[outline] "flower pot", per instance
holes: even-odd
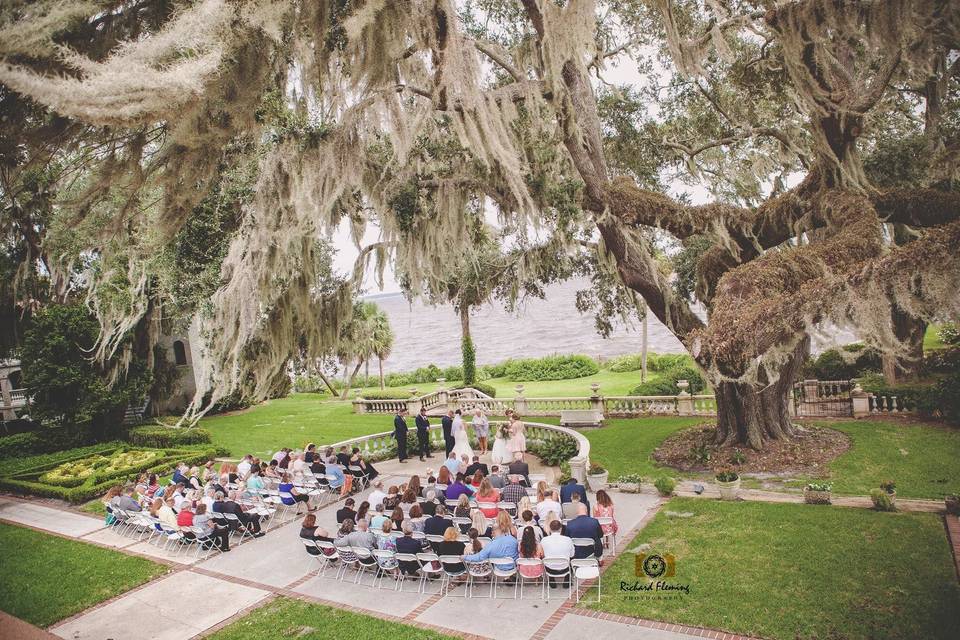
[[[945,503],[946,511],[950,514],[956,515],[960,516],[960,498],[953,496],[949,496],[945,498]]]
[[[803,492],[805,504],[831,504],[831,491],[826,491],[814,490],[805,488]]]
[[[589,488],[595,492],[604,489],[606,489],[609,472],[605,471],[601,474],[589,475],[587,476]]]
[[[618,485],[620,491],[627,493],[640,493],[640,484],[633,482],[625,482]]]
[[[722,500],[735,500],[737,497],[741,482],[739,476],[736,480],[725,482],[717,480],[716,481]]]

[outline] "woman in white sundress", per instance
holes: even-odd
[[[452,452],[456,454],[458,458],[466,454],[468,460],[472,460],[473,452],[469,442],[469,437],[465,422],[463,420],[459,409],[454,418],[452,426],[452,434],[454,438],[454,447]]]

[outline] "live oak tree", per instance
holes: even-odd
[[[718,439],[759,448],[768,440],[792,435],[786,396],[816,328],[829,322],[852,326],[870,343],[902,357],[909,342],[893,325],[893,313],[923,322],[960,312],[960,212],[955,191],[958,4],[947,0],[670,1],[434,0],[385,1],[205,0],[182,2],[49,1],[8,5],[0,15],[0,80],[6,90],[44,105],[64,123],[59,132],[90,155],[80,184],[64,185],[55,210],[65,234],[78,224],[94,230],[64,253],[97,256],[101,267],[90,272],[89,291],[101,322],[104,353],[146,312],[144,283],[157,267],[151,257],[171,242],[209,190],[237,140],[256,141],[257,183],[222,263],[221,281],[202,320],[215,371],[200,386],[215,398],[238,388],[256,398],[297,346],[318,357],[328,352],[352,306],[345,288],[320,294],[316,239],[346,219],[359,239],[368,221],[379,225],[382,241],[371,254],[410,276],[416,293],[441,287],[456,256],[474,256],[470,234],[489,202],[524,258],[518,269],[533,273],[589,251],[601,273],[614,274],[678,337],[710,377],[718,398]],[[704,248],[695,258],[695,294],[708,310],[703,321],[660,267],[650,238],[664,235]],[[876,179],[864,162],[906,131],[928,143],[920,157],[898,157],[914,178],[896,186]],[[637,60],[647,85],[633,91],[600,89],[605,63],[626,57]],[[696,206],[666,195],[660,174],[679,171],[707,186],[715,200]],[[391,204],[404,192],[418,206],[399,210]],[[910,243],[896,240],[890,225],[909,233]]]

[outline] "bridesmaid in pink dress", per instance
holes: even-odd
[[[609,524],[600,525],[605,535],[613,533],[615,534],[618,530],[618,525],[614,516],[614,506],[612,500],[604,489],[596,492],[596,504],[593,510],[593,517],[598,518],[604,518],[606,517],[613,518],[613,522]]]
[[[510,428],[511,437],[507,445],[513,459],[516,452],[525,453],[526,449],[525,427],[518,414],[514,412],[511,417]]]

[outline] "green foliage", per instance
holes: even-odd
[[[730,456],[729,463],[736,465],[740,465],[746,462],[747,458],[745,454],[739,449],[735,448]]]
[[[0,438],[0,459],[11,457],[53,452],[89,444],[94,441],[89,427],[68,426],[43,428],[36,431],[18,434]]]
[[[880,488],[887,492],[889,494],[894,494],[896,490],[896,483],[892,480],[886,480],[880,483]]]
[[[711,449],[705,445],[697,445],[699,446],[692,447],[688,455],[691,461],[700,464],[706,464],[711,460],[712,454]]]
[[[804,488],[813,491],[819,491],[828,492],[832,491],[832,483],[826,482],[809,482]]]
[[[876,488],[871,491],[871,499],[876,510],[890,512],[896,511],[895,502],[891,495],[882,489]]]
[[[662,371],[660,376],[639,385],[631,391],[631,395],[650,396],[676,396],[680,391],[676,384],[678,380],[686,380],[690,383],[687,392],[691,394],[698,394],[705,390],[706,383],[699,369],[695,365],[685,363],[676,365]]]
[[[647,356],[647,365],[648,371],[656,371],[661,372],[685,366],[694,367],[695,365],[693,358],[687,354],[659,354],[651,352]],[[612,371],[617,372],[640,371],[642,367],[642,353],[621,355],[609,361],[604,367]]]
[[[739,477],[738,473],[734,471],[721,471],[714,476],[718,482],[732,482],[736,481]]]
[[[697,266],[701,258],[713,245],[714,241],[706,235],[696,235],[684,241],[683,248],[673,259],[674,271],[676,275],[674,282],[674,288],[678,295],[691,302],[696,294],[697,274]]]
[[[513,381],[531,381],[571,379],[589,376],[599,372],[599,367],[593,359],[583,355],[555,355],[539,358],[513,360],[506,366],[506,377]]]
[[[150,383],[151,374],[142,358],[133,357],[125,376],[111,386],[105,373],[91,361],[90,354],[99,336],[99,324],[86,308],[80,305],[51,305],[35,316],[31,326],[25,335],[21,356],[23,363],[24,383],[33,395],[32,416],[44,422],[65,425],[90,425],[96,437],[101,439],[118,434],[123,413],[128,404],[140,404]]]
[[[919,412],[922,416],[930,416],[942,410],[941,405],[945,403],[949,404],[949,393],[944,393],[937,384],[909,384],[887,385],[881,374],[871,372],[858,378],[858,382],[865,391],[873,393],[878,396],[897,397],[897,407]]]
[[[558,434],[547,437],[542,441],[528,440],[528,450],[532,453],[540,458],[544,465],[551,466],[559,466],[563,463],[568,461],[578,453],[578,447],[577,442],[573,437],[562,434]]]
[[[476,381],[476,354],[472,339],[469,335],[464,335],[461,340],[462,360],[463,365],[461,375],[454,379],[462,379],[465,386],[472,386]]]
[[[956,346],[960,346],[960,327],[955,323],[945,323],[938,329],[938,336],[941,342],[947,345]]]
[[[176,428],[160,426],[139,426],[129,429],[125,439],[133,445],[160,448],[172,448],[191,445],[206,444],[211,443],[211,435],[208,430],[199,428]]]
[[[496,397],[497,393],[496,388],[491,385],[486,384],[482,382],[476,381],[469,386],[491,397]]]
[[[326,385],[319,376],[302,375],[296,377],[293,383],[293,391],[297,393],[315,393],[320,394],[325,393],[329,390]]]
[[[676,484],[675,480],[673,478],[666,476],[662,476],[655,479],[654,485],[658,492],[662,496],[670,496],[674,491]]]
[[[570,465],[568,461],[562,461],[559,466],[559,473],[558,484],[564,484],[569,480],[573,478],[571,469]]]
[[[385,389],[381,391],[375,390],[369,390],[362,392],[361,397],[370,400],[383,400],[406,399],[411,397],[410,392],[397,389]]]
[[[960,424],[960,369],[943,378],[936,384],[936,392],[938,399],[938,405],[945,419],[956,424]]]
[[[635,473],[619,475],[616,481],[619,484],[632,483],[637,484],[641,484],[645,481],[642,475]]]
[[[827,349],[814,359],[808,361],[804,367],[803,375],[809,378],[815,378],[821,380],[846,380],[857,377],[867,371],[876,371],[882,368],[881,355],[874,349],[868,348],[859,343],[845,345],[840,349]]]
[[[600,475],[608,472],[602,465],[595,463],[591,462],[588,469],[588,475]]]

